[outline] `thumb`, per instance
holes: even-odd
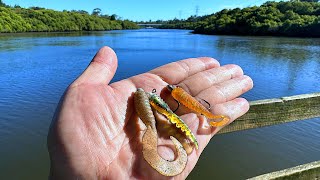
[[[89,65],[83,73],[77,78],[73,84],[75,86],[85,83],[86,84],[99,84],[103,83],[107,84],[110,82],[114,75],[116,71],[117,67],[117,57],[114,51],[109,47],[104,46],[100,49],[94,57],[90,64]]]

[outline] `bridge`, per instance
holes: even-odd
[[[163,24],[136,24],[139,26],[143,28],[156,28],[162,25]]]

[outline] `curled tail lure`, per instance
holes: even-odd
[[[160,98],[157,94],[153,93],[149,93],[149,101],[152,107],[157,111],[165,116],[171,123],[175,124],[177,128],[181,129],[181,131],[185,133],[188,138],[193,142],[197,150],[198,148],[198,143],[195,136],[194,135],[189,128],[179,116],[174,113],[164,101],[164,100]]]
[[[188,155],[191,154],[194,148],[194,144],[180,129],[176,128],[176,125],[166,120],[160,119],[159,118],[160,113],[156,114],[155,115],[157,122],[157,132],[161,134],[165,134],[169,137],[172,136],[176,138],[182,145],[184,149],[187,153]]]
[[[142,140],[143,146],[143,155],[145,160],[156,170],[161,174],[167,176],[174,176],[179,174],[185,169],[187,162],[188,159],[187,154],[180,142],[172,136],[170,136],[170,137],[176,148],[178,157],[173,161],[168,161],[164,159],[158,154],[157,147],[157,140],[158,138],[157,133],[152,130],[151,126],[148,126]]]
[[[173,161],[168,161],[162,158],[158,153],[157,147],[158,145],[158,137],[156,128],[155,123],[155,118],[152,111],[147,94],[146,94],[142,88],[138,88],[134,95],[134,101],[136,112],[147,127],[147,129],[142,139],[143,151],[142,149],[144,159],[148,162],[151,167],[152,167],[161,174],[167,176],[174,176],[180,174],[185,168],[188,160],[187,153],[180,142],[172,136],[170,137],[176,148],[177,154],[177,158]]]
[[[210,125],[215,127],[222,126],[226,125],[229,121],[230,120],[227,116],[221,115],[215,115],[213,114],[198,101],[193,97],[181,88],[173,85],[168,85],[167,87],[169,91],[170,91],[173,98],[177,101],[181,103],[189,109],[197,113],[204,115],[208,120]],[[213,121],[216,119],[222,119],[219,121]]]

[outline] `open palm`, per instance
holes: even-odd
[[[215,113],[227,115],[233,120],[244,114],[249,108],[248,103],[244,98],[236,98],[253,87],[252,81],[249,77],[244,75],[240,67],[233,65],[220,66],[216,60],[205,57],[188,59],[168,64],[143,74],[110,84],[109,83],[115,73],[117,66],[117,57],[111,48],[103,47],[96,55],[88,67],[81,76],[70,85],[61,101],[51,125],[48,137],[48,146],[51,162],[51,170],[50,177],[54,179],[127,179],[168,178],[161,175],[153,169],[143,158],[141,140],[145,130],[134,110],[133,101],[133,94],[138,87],[150,92],[154,89],[166,100],[171,107],[177,106],[169,95],[167,91],[163,90],[167,84],[177,84],[194,96],[208,101],[214,107],[210,110]],[[202,117],[189,112],[182,107],[177,112],[188,125],[199,141],[199,149],[192,152],[188,157],[187,166],[183,172],[174,178],[185,179],[194,167],[201,153],[212,137],[220,128],[203,129],[200,122]]]

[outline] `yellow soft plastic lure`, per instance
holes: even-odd
[[[175,124],[177,128],[180,128],[182,132],[184,132],[189,139],[193,142],[197,150],[198,148],[198,143],[195,136],[194,135],[189,128],[180,117],[173,112],[161,97],[154,93],[148,93],[149,101],[152,107],[157,111],[165,116],[171,123]],[[156,90],[152,91],[155,92],[155,91]]]
[[[180,103],[181,103],[189,109],[199,114],[201,114],[205,116],[208,120],[210,125],[213,126],[217,127],[226,125],[229,122],[230,118],[226,116],[222,115],[215,115],[213,114],[198,101],[193,97],[181,88],[173,85],[167,85],[167,89],[170,91],[173,98]],[[223,119],[221,120],[216,122],[215,119]]]

